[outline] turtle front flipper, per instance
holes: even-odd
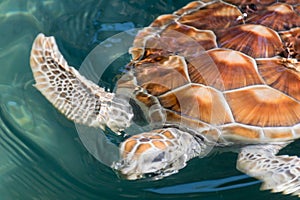
[[[250,146],[243,148],[239,155],[237,166],[238,169],[243,172],[264,182],[263,183],[261,189],[264,190],[272,190],[272,192],[282,192],[285,194],[291,194],[300,196],[300,158],[296,156],[290,156],[284,155],[276,156],[276,153],[286,144],[280,144],[278,145],[258,145]]]
[[[186,166],[187,161],[196,156],[202,155],[205,151],[206,145],[201,138],[195,137],[189,133],[175,128],[166,128],[164,129],[159,129],[132,136],[123,142],[120,147],[121,160],[113,164],[112,168],[118,171],[123,178],[132,180],[146,177],[150,177],[154,179],[159,179],[178,172],[178,170]]]
[[[102,88],[85,78],[74,68],[68,65],[59,50],[53,37],[46,37],[42,34],[39,34],[34,41],[31,52],[30,63],[36,83],[35,86],[56,108],[68,118],[74,122],[94,127],[98,127],[102,128],[106,125],[113,130],[117,132],[129,126],[132,116],[133,116],[131,107],[126,99],[118,98],[115,94],[107,92]]]

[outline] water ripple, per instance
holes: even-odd
[[[157,16],[163,13],[169,13],[176,8],[183,6],[189,0],[155,0],[151,1],[143,0],[137,1],[109,0],[29,0],[25,1],[15,0],[1,0],[0,5],[0,137],[0,200],[18,199],[25,200],[40,199],[44,200],[63,199],[161,199],[229,199],[258,199],[292,199],[288,197],[258,191],[259,185],[255,181],[246,179],[243,183],[233,182],[233,178],[239,178],[240,173],[235,170],[235,162],[236,156],[229,154],[202,159],[195,159],[184,169],[180,173],[159,181],[140,180],[136,181],[128,181],[119,179],[111,169],[101,163],[89,154],[80,140],[73,123],[67,120],[52,107],[32,85],[33,79],[29,64],[29,55],[31,44],[35,36],[40,32],[55,36],[63,53],[72,65],[79,66],[87,54],[96,44],[113,35],[126,29],[146,26]],[[175,189],[178,193],[172,193]]]

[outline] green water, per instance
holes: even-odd
[[[217,154],[209,157],[190,161],[188,166],[177,174],[159,181],[142,180],[138,181],[128,181],[119,179],[111,169],[97,160],[86,150],[79,137],[73,123],[67,120],[52,107],[33,86],[33,79],[29,65],[29,53],[32,41],[39,32],[55,36],[62,52],[71,65],[79,67],[83,60],[92,49],[105,39],[125,30],[146,26],[156,17],[164,13],[169,13],[187,3],[189,1],[177,0],[126,0],[83,0],[0,0],[0,7],[0,200],[19,199],[23,200],[38,199],[46,200],[81,199],[206,199],[213,200],[224,199],[228,200],[243,199],[271,200],[280,199],[296,199],[295,197],[273,194],[267,191],[259,191],[260,183],[242,174],[235,169],[236,154],[230,153]],[[103,79],[109,86],[113,86],[114,80],[119,70],[111,70]],[[285,150],[290,154],[297,154],[300,146],[298,142]],[[116,63],[122,63],[127,57]]]

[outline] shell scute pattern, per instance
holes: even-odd
[[[223,149],[230,147],[240,151],[237,160],[237,169],[264,182],[261,189],[270,189],[274,192],[281,192],[300,196],[300,158],[295,156],[277,155],[279,151],[294,140],[300,138],[300,33],[299,0],[205,0],[193,2],[172,14],[160,16],[148,27],[143,29],[137,34],[130,52],[133,58],[127,67],[128,71],[118,82],[116,93],[107,92],[102,88],[88,80],[66,62],[59,50],[53,37],[46,37],[42,34],[38,35],[33,44],[30,62],[38,90],[60,111],[76,123],[104,129],[107,127],[117,134],[137,122],[142,121],[143,125],[152,125],[151,130],[129,137],[120,144],[120,160],[113,162],[111,166],[127,179],[137,179],[147,177],[158,179],[176,173],[186,165],[187,161],[193,158],[206,156],[216,147]]]
[[[153,150],[150,148],[154,147],[158,149],[163,150],[167,148],[167,147],[174,146],[174,144],[172,140],[176,139],[175,138],[170,131],[166,130],[162,130],[158,129],[160,130],[152,131],[158,134],[149,134],[138,135],[134,136],[121,146],[122,152],[124,152],[124,154],[128,154],[129,153],[137,156],[142,153],[147,151],[148,150]]]
[[[202,30],[200,29],[209,30],[217,30],[234,26],[238,24],[243,24],[242,20],[238,20],[239,16],[243,16],[240,10],[236,7],[232,5],[219,1],[214,3],[210,3],[195,11],[187,15],[183,15],[178,21],[183,24],[185,24],[196,28]],[[200,20],[197,19],[202,19]]]
[[[275,3],[274,5],[268,6],[266,10],[261,12],[256,13],[254,14],[246,20],[247,23],[260,24],[271,28],[274,30],[278,31],[289,30],[290,28],[300,26],[300,17],[294,10],[292,6],[285,3]]]
[[[255,58],[259,58],[270,57],[274,56],[278,54],[282,51],[282,43],[280,38],[277,33],[273,30],[261,25],[246,24],[237,26],[223,30],[218,33],[218,41],[220,46],[226,48],[233,49],[244,53]]]
[[[264,141],[289,140],[299,137],[300,107],[300,28],[299,1],[278,1],[270,0],[260,1],[256,0],[244,1],[229,0],[227,1],[194,1],[170,15],[164,15],[159,17],[148,27],[139,32],[130,51],[134,58],[129,67],[134,68],[136,84],[144,88],[144,92],[135,94],[137,98],[148,107],[159,104],[164,111],[160,113],[168,124],[180,124],[193,129],[196,125],[200,128],[207,127],[212,130],[210,123],[221,128],[224,136],[233,140],[247,141],[251,140]],[[151,98],[152,103],[148,104]]]

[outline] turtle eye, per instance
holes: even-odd
[[[152,162],[160,162],[164,159],[165,155],[165,152],[161,152],[159,155],[154,158]]]

